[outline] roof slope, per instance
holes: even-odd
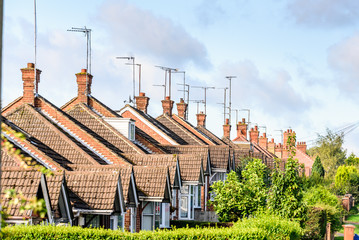
[[[168,174],[168,169],[167,167],[163,167],[155,166],[157,167],[143,166],[133,166],[137,186],[138,188],[146,197],[161,198],[161,199],[165,198],[167,178]]]
[[[143,166],[157,167],[155,166],[164,167],[168,167],[169,172],[170,176],[170,181],[172,186],[174,185],[175,177],[177,166],[177,162],[178,160],[176,155],[170,154],[165,154],[145,155],[137,154],[135,155],[133,154],[129,155],[129,154],[124,156],[130,161],[136,165]]]
[[[86,105],[82,103],[79,103],[67,111],[69,115],[84,125],[89,129],[88,132],[94,137],[101,141],[109,148],[118,154],[127,153],[146,153],[138,147],[109,124],[105,121],[97,114],[93,111]]]
[[[213,133],[201,125],[196,127],[197,131],[198,131],[209,137],[210,139],[218,145],[225,145],[227,144],[223,141]]]
[[[23,168],[19,167],[2,167],[1,182],[2,188],[3,190],[10,189],[14,189],[18,192],[22,193],[24,197],[29,198],[36,197],[39,190],[41,179],[42,174],[38,171],[32,170],[27,170]],[[20,204],[13,205],[9,205],[9,200],[4,198],[4,194],[2,191],[1,196],[3,207],[8,215],[15,217],[31,217],[31,210],[27,210],[20,214]]]
[[[218,145],[216,146],[209,146],[209,150],[212,167],[216,168],[225,169],[229,169],[230,153],[230,149],[228,146],[224,146]]]
[[[56,125],[39,112],[34,109],[31,105],[25,104],[6,115],[8,116],[6,117],[15,124],[30,134],[53,150],[57,155],[61,156],[61,159],[56,159],[61,166],[66,167],[70,163],[89,165],[100,164],[105,164],[107,163],[67,133],[58,128]]]
[[[93,172],[75,171],[66,172],[66,178],[67,184],[70,190],[75,194],[93,210],[114,210],[115,204],[115,200],[117,185],[119,178],[119,174],[115,172],[97,172],[95,175]],[[74,203],[74,207],[79,207],[75,201]],[[70,194],[70,198],[73,203],[74,200]]]
[[[201,155],[193,154],[179,154],[178,156],[181,172],[181,176],[183,181],[184,181],[198,182],[201,177],[202,172],[200,171],[203,170],[203,162],[202,157]]]
[[[200,131],[196,128],[189,122],[180,117],[175,114],[172,114],[172,119],[174,120],[186,129],[195,135],[207,144],[210,145],[216,145],[218,144],[214,141],[208,136],[202,132]]]
[[[127,104],[127,105],[119,111],[122,112],[122,115],[127,111],[131,112],[132,117],[130,118],[136,118],[134,120],[143,122],[144,125],[152,129],[155,129],[155,131],[160,132],[164,134],[169,138],[173,140],[176,144],[184,145],[188,144],[186,141],[176,134],[174,132],[159,121],[148,114],[131,106]],[[142,127],[143,126],[138,124],[137,127],[141,128],[141,130],[145,132],[150,135],[152,135],[148,132],[146,131],[149,129]],[[137,118],[133,116],[134,115],[133,113],[137,114],[140,118]]]
[[[162,116],[157,117],[157,120],[170,129],[177,135],[183,139],[190,145],[207,145],[207,143],[188,130],[172,118],[166,114],[160,115]]]
[[[129,201],[129,191],[130,185],[131,175],[133,171],[131,166],[126,167],[114,164],[110,165],[92,166],[81,166],[83,165],[72,166],[73,169],[79,172],[105,172],[120,173],[121,183],[123,191],[124,199],[126,203]]]
[[[52,209],[53,209],[56,213],[59,209],[58,205],[60,196],[61,188],[64,178],[64,174],[60,172],[58,172],[53,175],[54,176],[47,176],[46,179],[51,202]]]

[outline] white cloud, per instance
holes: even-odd
[[[358,69],[359,61],[359,33],[356,33],[350,37],[345,39],[329,48],[328,53],[328,65],[336,72],[335,79],[335,83],[345,96],[356,98],[359,90],[359,67]]]
[[[291,15],[295,20],[297,24],[304,25],[312,27],[339,27],[356,23],[358,19],[359,9],[359,1],[355,0],[305,0],[307,1],[299,0],[290,0],[287,7]]]
[[[108,31],[112,44],[124,47],[130,51],[134,51],[139,52],[145,56],[152,56],[157,59],[159,65],[176,65],[176,67],[182,67],[186,64],[191,62],[202,68],[207,68],[211,65],[208,59],[206,47],[200,42],[189,34],[182,26],[178,25],[171,20],[163,17],[157,16],[150,12],[139,8],[122,0],[120,1],[107,1],[100,9],[98,19],[104,28]]]

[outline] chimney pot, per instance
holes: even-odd
[[[36,69],[36,82],[35,79],[35,68],[34,70],[35,65],[32,63],[27,63],[27,68],[22,68],[21,70],[22,74],[23,88],[23,99],[24,103],[27,103],[35,106],[35,94],[33,94],[38,92],[38,84],[40,81],[40,77],[41,71],[38,69]]]
[[[184,119],[186,115],[187,108],[187,104],[183,102],[185,101],[181,98],[179,103],[177,103],[177,106],[178,116]]]
[[[223,125],[223,133],[224,131],[223,136],[226,138],[230,138],[231,125],[229,123],[229,119],[226,119],[225,121],[225,125]]]
[[[27,63],[27,68],[34,68],[34,63]]]
[[[170,98],[171,97],[167,96],[166,95],[165,100],[170,100]]]
[[[93,76],[91,74],[87,73],[87,70],[85,69],[81,69],[81,72],[76,74],[75,73],[78,87],[78,101],[82,103],[88,104],[88,95],[91,94],[91,90],[92,80]]]
[[[229,125],[229,119],[226,119],[225,122],[226,125]]]
[[[197,117],[197,126],[200,126],[205,127],[206,117],[206,116],[203,112],[202,110],[200,113],[196,115]]]
[[[170,100],[170,98],[171,97],[167,96],[166,95],[165,100],[162,100],[163,114],[169,114],[167,115],[172,116],[172,110],[174,101]]]
[[[258,131],[258,126],[255,126],[255,131]]]
[[[86,73],[87,71],[87,69],[81,69],[81,73]]]
[[[263,133],[263,137],[266,138],[266,133]]]
[[[145,94],[144,92],[140,92],[139,95],[140,96],[142,97],[146,95]]]

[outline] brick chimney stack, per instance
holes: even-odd
[[[282,144],[280,143],[276,145],[275,148],[275,154],[278,158],[282,158]]]
[[[38,92],[38,83],[40,82],[40,78],[41,70],[37,69],[36,70],[36,83],[35,80],[35,74],[34,67],[35,67],[33,63],[28,63],[26,68],[22,68],[21,70],[22,74],[23,86],[23,99],[24,103],[29,103],[27,104],[35,105],[35,96]]]
[[[258,126],[255,126],[254,129],[252,127],[249,133],[250,137],[250,142],[252,142],[258,144],[258,139],[259,135]]]
[[[288,146],[287,145],[288,137],[291,136],[295,137],[296,135],[295,131],[291,130],[293,129],[289,129],[283,133],[283,148],[286,149],[287,149]],[[293,145],[294,147],[296,143],[294,141]]]
[[[262,148],[267,150],[268,148],[268,138],[266,137],[266,133],[263,133],[263,136],[260,136],[259,141],[259,146]]]
[[[147,108],[149,104],[149,99],[150,101],[149,97],[146,97],[144,92],[140,92],[139,95],[140,96],[135,96],[136,106],[137,109],[144,112],[145,113],[147,113]]]
[[[299,150],[303,152],[304,153],[306,153],[307,147],[306,142],[298,142],[297,145],[297,150]]]
[[[178,105],[177,106],[178,116],[184,119],[185,119],[187,108],[188,105],[184,102],[183,98],[180,98],[180,102],[176,104]]]
[[[237,137],[242,136],[244,136],[247,140],[247,125],[245,121],[245,118],[242,118],[242,122],[238,122],[237,127]]]
[[[174,101],[170,100],[170,97],[168,96],[164,99],[166,100],[162,100],[163,114],[168,114],[166,115],[172,116],[172,110]]]
[[[225,124],[223,126],[223,137],[228,138],[230,138],[231,125],[229,123],[229,119],[226,119]]]
[[[88,104],[88,95],[91,94],[91,88],[92,80],[93,76],[91,74],[87,73],[87,71],[86,69],[82,69],[81,72],[76,74],[77,81],[78,87],[78,101],[82,103]]]
[[[197,118],[197,126],[200,126],[205,127],[206,119],[206,114],[205,114],[201,111],[200,113],[196,114]]]
[[[275,154],[275,143],[273,138],[272,137],[271,141],[268,142],[268,149],[267,150],[272,153]]]

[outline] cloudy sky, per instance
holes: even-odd
[[[142,90],[150,99],[149,113],[155,117],[162,113],[160,101],[163,97],[163,88],[152,86],[164,84],[164,71],[154,66],[159,65],[186,71],[186,82],[192,86],[217,87],[207,91],[207,128],[222,137],[224,89],[230,85],[225,76],[232,75],[237,76],[232,82],[232,109],[250,109],[250,120],[278,142],[281,138],[280,130],[291,128],[296,131],[298,141],[314,142],[318,134],[325,134],[326,128],[336,131],[359,122],[359,100],[357,96],[359,91],[359,0],[278,0],[259,1],[238,0],[228,1],[210,0],[174,1],[154,0],[150,1],[128,0],[77,1],[67,0],[37,0],[37,67],[42,70],[39,94],[60,107],[77,94],[75,74],[86,67],[86,39],[83,33],[67,32],[72,27],[86,27],[92,29],[92,73],[93,77],[92,95],[114,109],[121,109],[133,91],[131,66],[126,65],[127,61],[116,59],[117,56],[135,56],[136,63],[142,64]],[[7,0],[4,6],[3,79],[2,104],[6,105],[22,94],[21,68],[34,61],[34,11],[33,0]],[[359,156],[359,127],[345,136],[345,148]],[[172,74],[172,99],[177,103],[182,96],[183,73]],[[204,100],[204,90],[190,87],[190,100]],[[196,125],[197,104],[191,101],[189,111],[189,120]],[[232,138],[236,135],[235,126],[236,112],[232,112]],[[247,117],[247,111],[239,111],[238,118]],[[199,111],[204,111],[203,104],[199,104]],[[136,81],[136,94],[139,85]]]

